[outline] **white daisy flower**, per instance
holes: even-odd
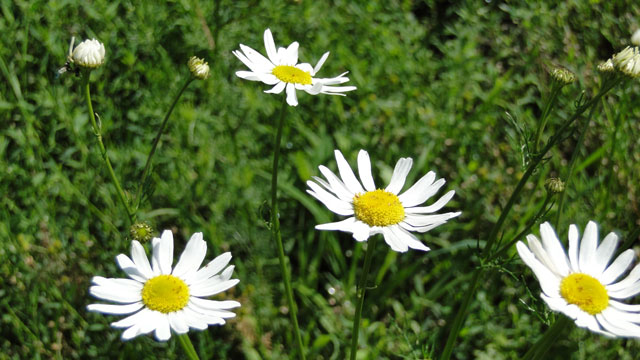
[[[612,59],[613,63],[616,68],[627,76],[635,78],[640,77],[640,47],[627,47],[621,51],[613,56]]]
[[[96,68],[100,66],[104,63],[105,53],[104,45],[99,41],[95,39],[87,39],[76,46],[70,54],[70,60],[80,66],[88,68]],[[73,48],[73,42],[71,46]]]
[[[227,266],[232,256],[229,252],[220,255],[199,270],[206,253],[206,244],[201,233],[194,233],[173,270],[173,237],[171,231],[165,230],[161,237],[152,239],[153,254],[150,265],[143,247],[138,241],[132,241],[131,259],[122,253],[115,258],[130,279],[93,277],[90,290],[91,295],[103,300],[114,302],[120,304],[92,304],[87,306],[87,310],[116,315],[134,314],[111,324],[115,328],[127,328],[122,334],[122,340],[128,340],[139,335],[155,331],[155,337],[160,341],[167,341],[171,336],[171,329],[178,334],[188,333],[189,328],[204,330],[210,325],[224,324],[226,318],[233,318],[235,314],[227,310],[241,306],[238,301],[214,301],[205,298],[222,292],[236,285],[240,280],[231,278],[234,266]]]
[[[577,326],[587,328],[591,331],[613,337],[640,337],[640,305],[631,305],[619,301],[640,294],[640,265],[636,265],[624,280],[616,281],[631,266],[634,256],[634,251],[629,249],[620,254],[613,262],[609,264],[618,244],[618,236],[613,232],[608,234],[598,246],[598,225],[591,220],[586,227],[580,244],[578,230],[574,224],[570,226],[568,235],[569,249],[567,257],[562,245],[550,224],[546,222],[540,226],[541,241],[534,235],[527,235],[528,247],[522,242],[518,242],[516,246],[520,257],[534,272],[540,283],[542,290],[541,297],[552,310],[561,312],[574,320]]]
[[[240,50],[233,51],[234,55],[248,67],[251,71],[237,71],[236,75],[241,78],[253,81],[260,81],[268,85],[273,85],[272,89],[264,92],[269,93],[279,94],[286,88],[287,103],[291,106],[298,106],[296,90],[302,90],[312,95],[323,94],[345,96],[344,92],[355,90],[356,86],[334,86],[346,82],[350,79],[344,76],[347,72],[332,78],[320,78],[314,77],[319,71],[329,55],[329,51],[325,53],[314,67],[307,63],[298,63],[298,42],[293,42],[287,48],[279,47],[277,51],[271,31],[267,29],[264,33],[265,48],[268,58],[247,46],[240,44]]]
[[[374,234],[383,234],[385,241],[394,251],[405,252],[410,248],[426,251],[431,250],[419,241],[411,232],[423,233],[445,223],[450,219],[459,216],[462,212],[452,212],[440,214],[432,214],[445,206],[455,193],[452,189],[433,204],[425,207],[417,207],[435,194],[445,183],[444,179],[435,180],[436,176],[434,172],[430,171],[405,192],[398,195],[404,184],[412,165],[412,158],[401,158],[396,165],[389,185],[384,189],[377,189],[372,176],[370,159],[366,150],[360,150],[358,157],[358,170],[362,185],[356,178],[351,168],[340,151],[335,149],[335,155],[338,167],[340,178],[325,166],[318,167],[327,180],[315,176],[312,181],[307,181],[307,192],[323,203],[328,209],[337,214],[351,217],[339,222],[316,225],[317,230],[335,230],[351,232],[357,241],[364,241]]]

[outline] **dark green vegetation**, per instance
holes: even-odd
[[[56,70],[64,64],[70,38],[98,38],[106,46],[106,64],[92,74],[93,106],[100,116],[104,138],[117,174],[127,192],[134,193],[157,127],[188,72],[186,61],[194,54],[210,63],[212,77],[192,83],[176,108],[155,157],[152,178],[153,190],[139,215],[159,229],[174,229],[177,257],[191,233],[201,230],[209,244],[208,259],[230,249],[240,284],[223,295],[244,304],[227,325],[189,334],[202,358],[286,358],[294,346],[275,248],[267,226],[273,127],[281,97],[261,93],[269,87],[239,79],[233,73],[245,68],[231,53],[241,42],[263,52],[262,32],[269,26],[279,46],[300,42],[300,59],[314,64],[326,50],[332,52],[319,76],[330,77],[347,70],[358,90],[345,97],[300,95],[300,106],[289,108],[280,177],[282,229],[308,358],[343,359],[348,346],[354,309],[355,285],[362,263],[362,247],[347,234],[314,231],[314,224],[340,219],[305,193],[305,183],[321,163],[335,169],[332,150],[339,147],[353,165],[359,148],[370,152],[378,185],[387,182],[397,158],[409,156],[415,160],[408,184],[432,169],[457,193],[447,209],[464,211],[460,217],[420,237],[433,251],[395,254],[378,237],[373,272],[377,287],[367,292],[360,343],[363,358],[423,358],[441,349],[453,306],[462,296],[478,251],[523,170],[522,143],[514,123],[532,134],[551,83],[546,69],[556,63],[576,72],[578,82],[565,88],[547,126],[547,136],[569,115],[581,91],[592,95],[600,79],[595,66],[628,44],[631,32],[640,26],[640,5],[635,1],[491,2],[469,0],[452,6],[443,1],[236,1],[208,2],[172,1],[161,5],[125,0],[87,2],[2,0],[0,8],[0,359],[75,358],[181,358],[182,350],[174,340],[163,344],[143,336],[123,344],[108,323],[118,318],[85,312],[85,306],[94,301],[87,292],[91,276],[123,277],[113,258],[120,252],[129,253],[128,223],[96,148],[78,78],[68,74],[57,78]],[[587,132],[558,232],[564,240],[570,222],[582,228],[590,218],[600,223],[600,234],[616,230],[630,246],[637,245],[640,213],[639,82],[613,90],[601,104]],[[477,294],[453,355],[458,358],[511,359],[523,354],[552,320],[533,275],[517,258],[500,260]],[[550,176],[564,176],[578,135],[570,132],[526,189],[504,226],[505,240],[519,233],[545,199],[543,183]],[[550,354],[563,359],[633,359],[640,349],[637,340],[612,340],[572,327]],[[555,207],[545,219],[555,220]]]

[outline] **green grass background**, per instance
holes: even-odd
[[[0,321],[0,359],[181,358],[183,354],[176,342],[161,343],[143,336],[124,343],[108,324],[120,317],[88,313],[84,306],[95,301],[87,294],[91,276],[124,277],[113,257],[129,252],[128,223],[95,144],[78,78],[70,74],[58,77],[55,72],[65,63],[70,38],[97,38],[106,45],[106,63],[92,74],[94,108],[99,114],[109,155],[126,191],[134,192],[158,125],[188,72],[186,62],[193,54],[207,59],[212,77],[192,84],[176,108],[155,157],[152,176],[153,192],[139,214],[158,230],[173,229],[177,256],[192,233],[201,230],[209,246],[207,259],[231,250],[239,284],[222,296],[243,303],[228,325],[189,333],[202,359],[287,359],[294,348],[275,248],[267,229],[270,169],[274,125],[281,97],[262,93],[268,86],[239,79],[233,73],[245,67],[231,53],[241,42],[263,53],[262,31],[270,27],[279,46],[299,41],[301,60],[314,64],[326,50],[332,53],[319,75],[327,78],[346,71],[358,90],[345,97],[299,95],[300,106],[288,109],[280,177],[282,230],[309,359],[344,359],[350,338],[356,283],[362,264],[362,246],[345,233],[314,231],[315,224],[340,219],[305,193],[305,183],[322,163],[334,169],[333,149],[340,149],[354,166],[358,149],[369,150],[377,183],[385,184],[400,156],[415,159],[408,183],[432,169],[457,193],[446,209],[463,211],[462,216],[419,237],[434,251],[396,254],[385,245],[376,247],[372,284],[364,308],[359,357],[363,359],[422,359],[441,348],[453,310],[465,292],[470,272],[477,263],[477,243],[481,245],[523,171],[521,140],[511,118],[523,129],[533,130],[551,85],[547,69],[557,63],[576,73],[578,81],[564,89],[547,127],[547,135],[569,116],[580,93],[593,94],[599,82],[596,65],[627,45],[632,31],[640,27],[640,5],[635,1],[359,1],[87,1],[0,1]],[[629,246],[637,245],[639,218],[639,88],[637,80],[608,94],[593,118],[568,196],[559,232],[564,239],[570,222],[583,227],[590,218],[601,224],[601,235],[616,230]],[[514,359],[523,354],[554,318],[538,297],[540,289],[531,271],[516,258],[501,261],[479,289],[453,355],[460,359]],[[505,239],[519,232],[544,200],[544,180],[551,176],[565,176],[577,136],[571,132],[528,185],[503,229]],[[553,348],[550,359],[634,359],[640,348],[637,340],[611,340],[574,327]]]

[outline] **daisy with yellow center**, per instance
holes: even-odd
[[[178,334],[188,333],[189,328],[204,330],[210,325],[224,324],[226,318],[233,318],[235,314],[227,310],[241,306],[237,301],[214,301],[205,298],[224,291],[236,285],[240,281],[231,277],[234,267],[228,265],[232,255],[228,252],[220,255],[199,270],[206,253],[206,244],[201,233],[195,233],[189,241],[176,266],[172,269],[173,257],[173,237],[171,231],[165,230],[161,237],[152,239],[153,255],[150,265],[144,249],[138,241],[132,241],[131,259],[122,253],[115,258],[130,279],[94,277],[90,291],[91,295],[103,300],[114,302],[119,304],[91,304],[86,308],[91,311],[117,315],[134,314],[111,324],[115,328],[127,328],[122,334],[122,339],[126,340],[154,331],[158,341],[167,341],[171,336],[171,330]]]
[[[617,281],[631,265],[634,257],[634,251],[630,249],[624,251],[609,265],[618,244],[618,236],[614,233],[610,233],[598,245],[598,231],[596,222],[590,221],[586,227],[580,244],[578,230],[574,224],[569,227],[569,243],[568,258],[551,225],[545,222],[540,227],[542,242],[534,235],[527,235],[528,246],[521,242],[516,245],[520,257],[534,272],[540,283],[543,293],[540,295],[552,310],[561,312],[575,321],[576,325],[610,337],[640,337],[640,305],[630,305],[619,301],[640,294],[640,265],[635,266],[624,280]]]
[[[298,63],[298,43],[294,42],[286,48],[281,47],[277,49],[271,32],[268,28],[264,33],[264,39],[265,47],[268,58],[247,46],[240,44],[240,50],[233,51],[234,55],[248,67],[251,71],[237,71],[236,75],[241,78],[253,81],[260,81],[268,85],[273,85],[272,89],[265,91],[267,93],[279,94],[286,89],[287,103],[291,106],[298,106],[296,90],[302,90],[312,95],[323,94],[344,96],[344,92],[355,90],[356,86],[334,86],[350,81],[346,76],[347,72],[332,78],[319,78],[315,77],[328,57],[329,52],[324,53],[314,68],[309,63]]]
[[[347,161],[339,150],[334,150],[340,177],[324,166],[318,168],[327,180],[314,176],[312,181],[307,182],[308,188],[307,192],[323,203],[330,210],[337,214],[350,217],[342,221],[318,225],[315,229],[351,232],[357,241],[365,241],[372,235],[381,233],[392,250],[405,253],[409,248],[428,251],[428,247],[421,243],[411,232],[423,233],[445,223],[450,219],[459,216],[462,212],[452,212],[440,214],[432,214],[445,206],[456,192],[451,190],[430,206],[418,207],[435,194],[445,183],[444,179],[435,180],[436,176],[432,171],[428,173],[402,194],[398,195],[402,189],[412,165],[412,158],[401,158],[396,165],[389,184],[385,189],[377,189],[372,176],[370,159],[366,150],[360,150],[358,157],[358,169],[361,183],[357,179]]]

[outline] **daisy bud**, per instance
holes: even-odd
[[[188,65],[191,73],[195,78],[204,80],[209,77],[209,64],[202,59],[193,56],[188,60]]]
[[[96,39],[89,40],[85,40],[76,46],[71,55],[70,60],[74,63],[82,67],[89,68],[96,68],[100,66],[104,63],[105,51],[104,45]]]
[[[615,68],[626,75],[630,77],[636,78],[640,76],[640,49],[637,47],[626,47],[626,48],[613,56],[612,60]]]
[[[550,193],[555,194],[563,192],[565,188],[565,184],[564,183],[561,179],[557,178],[550,178],[545,181],[545,186],[546,190]]]
[[[550,72],[553,79],[565,85],[572,84],[575,80],[575,76],[572,72],[565,68],[561,67],[555,67]]]
[[[130,235],[132,240],[136,240],[142,243],[148,242],[152,237],[154,232],[152,227],[148,223],[144,222],[138,222],[133,224],[130,228]]]
[[[609,73],[615,71],[614,66],[611,58],[606,61],[599,64],[597,68],[598,70],[599,71],[603,73]]]
[[[631,38],[631,42],[633,45],[640,46],[640,28],[633,33],[633,34]]]

